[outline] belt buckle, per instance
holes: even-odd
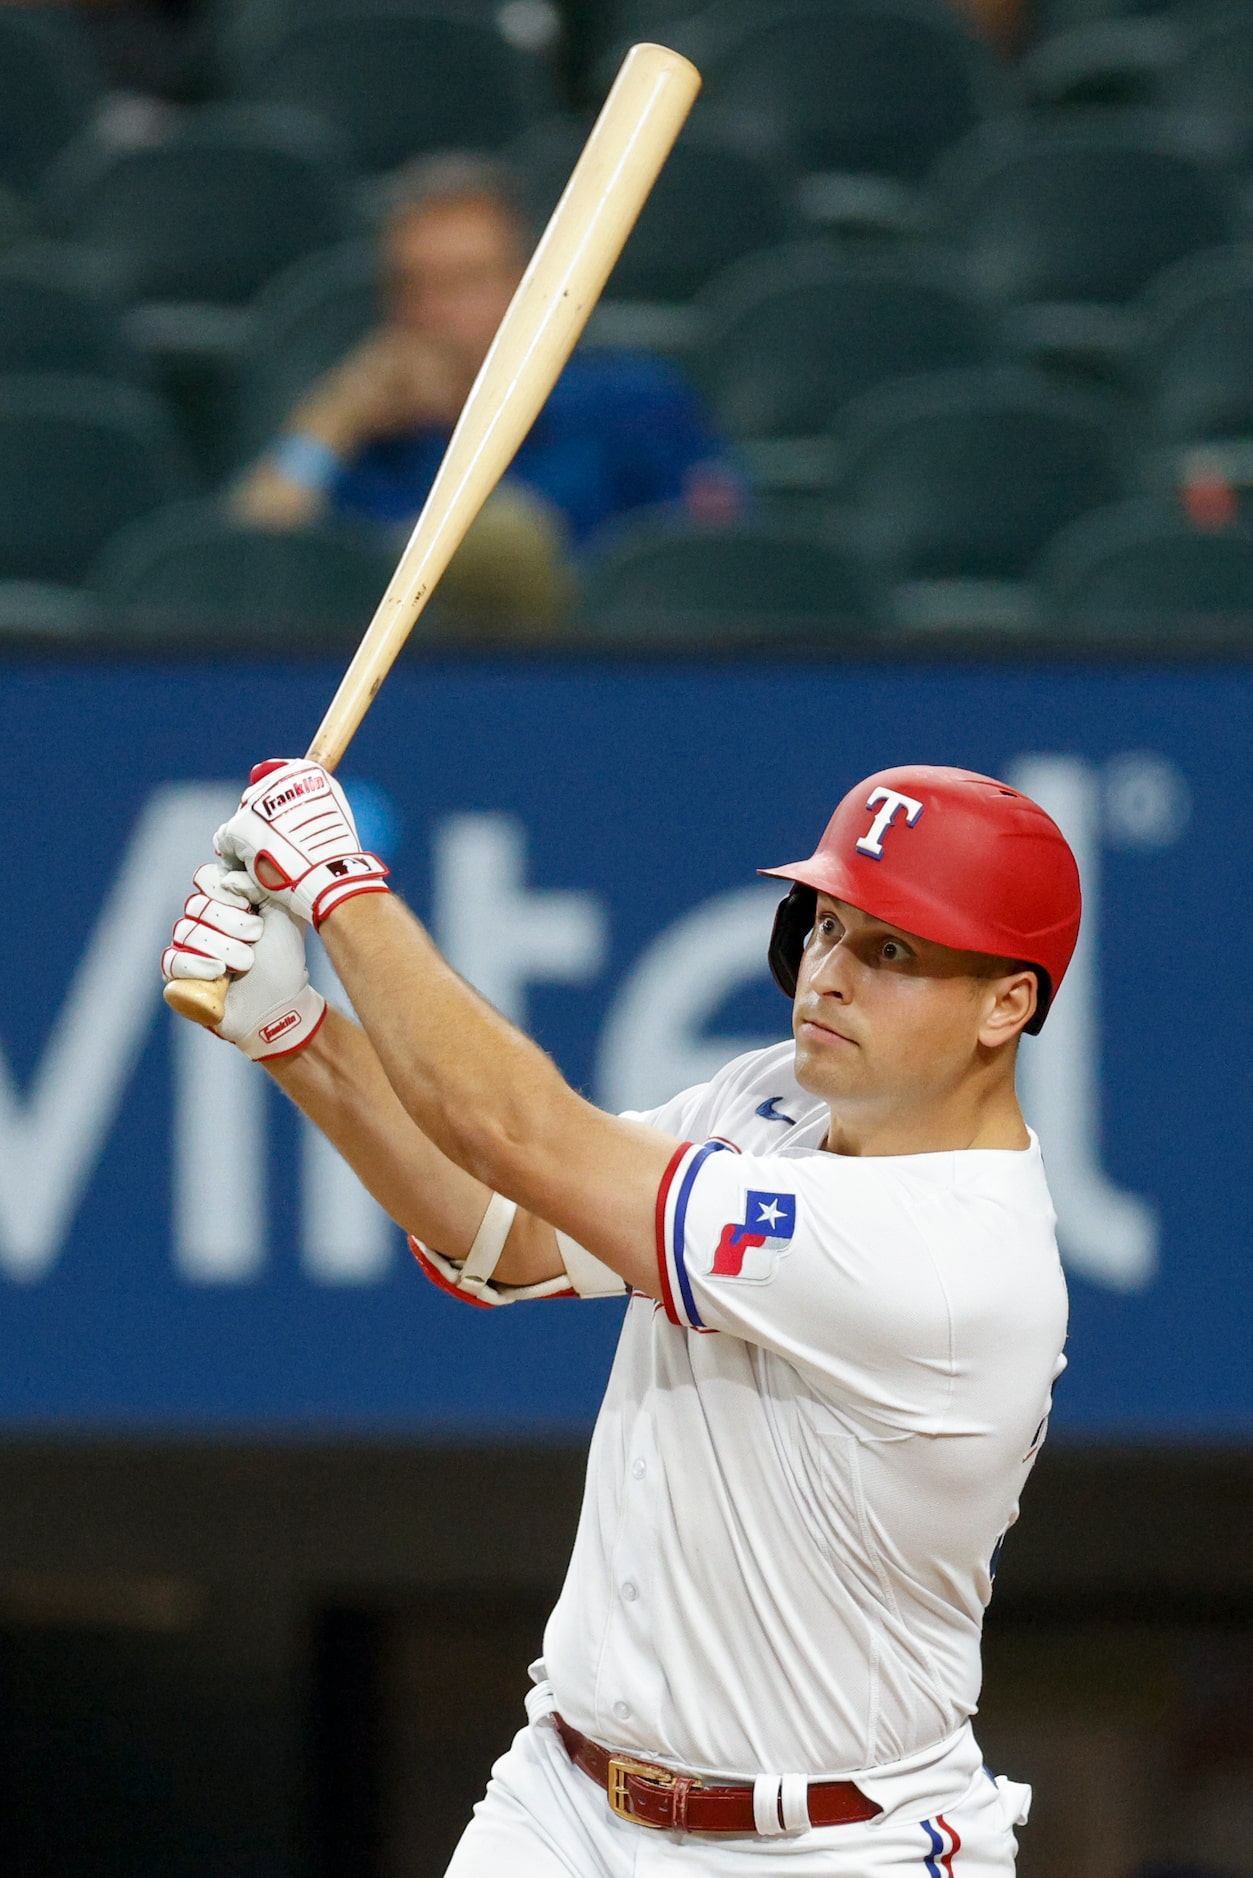
[[[607,1773],[607,1792],[610,1809],[619,1817],[645,1829],[667,1830],[666,1823],[641,1818],[631,1809],[630,1796],[627,1783],[630,1776],[642,1777],[663,1789],[673,1789],[677,1783],[677,1776],[660,1767],[625,1757],[615,1756],[610,1758]]]

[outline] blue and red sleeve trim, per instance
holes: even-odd
[[[686,1144],[677,1151],[664,1174],[658,1192],[656,1210],[656,1242],[662,1304],[669,1320],[677,1326],[701,1330],[706,1328],[699,1314],[686,1264],[686,1218],[688,1205],[699,1170],[710,1155],[722,1151],[735,1151],[733,1144],[720,1140],[712,1140],[699,1145]]]

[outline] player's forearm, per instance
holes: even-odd
[[[450,1160],[416,1127],[398,1100],[366,1035],[348,1018],[332,1009],[315,1038],[298,1054],[266,1063],[277,1083],[328,1138],[394,1220],[450,1257],[462,1256],[472,1240],[488,1201],[490,1191]]]
[[[454,1259],[465,1257],[485,1212],[491,1189],[452,1162],[420,1131],[399,1102],[369,1040],[360,1027],[332,1008],[317,1035],[298,1055],[273,1060],[266,1065],[285,1092],[335,1146],[387,1213],[426,1245]],[[553,1229],[541,1220],[519,1211],[497,1267],[499,1283],[522,1286],[542,1282],[562,1268]]]
[[[545,1177],[559,1151],[562,1121],[579,1101],[541,1050],[491,1007],[446,964],[419,923],[395,896],[375,895],[349,902],[324,924],[320,932],[402,1108],[422,1132],[450,1158],[482,1182],[539,1211],[552,1182]]]

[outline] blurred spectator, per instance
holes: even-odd
[[[299,525],[328,512],[408,529],[429,489],[451,430],[527,261],[527,222],[513,176],[494,162],[463,154],[421,159],[398,174],[389,191],[381,244],[384,322],[297,403],[282,433],[237,489],[236,505],[249,520],[275,526]],[[600,525],[630,509],[662,504],[683,505],[696,519],[723,519],[739,507],[739,485],[689,387],[673,367],[641,355],[588,350],[572,359],[501,487],[456,558],[440,592],[447,608],[480,621],[502,613],[543,626],[558,618],[571,600],[577,550]]]

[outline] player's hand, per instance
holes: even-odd
[[[450,355],[425,336],[389,325],[375,331],[317,384],[290,419],[291,427],[318,437],[341,455],[349,458],[376,438],[400,435],[424,426],[442,426],[455,422],[468,388]]]
[[[293,1054],[311,1040],[323,1020],[326,1001],[309,983],[304,950],[304,927],[281,906],[266,900],[249,876],[212,862],[197,869],[188,899],[161,962],[166,979],[212,979],[231,974],[223,1022],[215,1032],[255,1061]]]
[[[350,808],[342,788],[323,767],[306,759],[271,760],[254,768],[238,811],[218,829],[213,845],[227,867],[243,870],[267,895],[299,919],[312,922],[316,929],[337,906],[360,893],[386,892],[387,867],[376,856],[363,852]]]

